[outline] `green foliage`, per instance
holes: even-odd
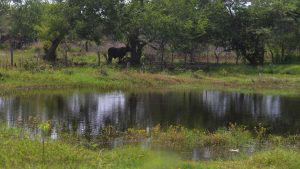
[[[38,38],[37,33],[35,29],[35,26],[40,23],[43,8],[41,2],[38,0],[26,0],[28,1],[24,1],[24,3],[15,3],[15,4],[11,9],[11,28],[10,32],[14,37],[23,39],[24,42],[31,42]]]
[[[66,3],[56,3],[52,4],[44,4],[44,11],[41,20],[40,24],[36,25],[35,29],[38,31],[38,34],[41,39],[52,41],[53,40],[59,36],[65,36],[72,28],[72,24],[70,23],[70,19],[72,16],[72,10],[68,7]]]

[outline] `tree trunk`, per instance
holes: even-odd
[[[187,67],[187,54],[185,53],[184,62],[185,70]]]
[[[10,48],[11,60],[11,66],[13,69],[14,65],[14,44],[13,40],[10,44]]]
[[[174,51],[172,51],[171,58],[171,64],[173,68],[174,62]]]
[[[216,59],[216,64],[219,64],[219,57],[217,53],[215,52],[214,51]]]
[[[239,63],[240,56],[240,52],[238,51],[236,51],[236,65],[240,64]]]
[[[160,47],[161,53],[161,70],[163,70],[164,66],[164,55],[165,49],[165,45],[162,43]]]
[[[85,43],[85,51],[88,52],[89,52],[89,42],[87,40]]]
[[[190,62],[193,63],[194,61],[194,51],[192,49],[190,52]]]
[[[133,50],[132,48],[131,55],[130,63],[134,66],[135,65],[139,65],[140,63],[140,55],[139,55],[136,47],[135,46]]]
[[[129,42],[131,49],[131,57],[130,61],[131,65],[136,66],[136,65],[140,65],[140,60],[142,55],[143,47],[147,44],[145,43],[140,42],[140,41],[136,35],[129,37]]]
[[[98,66],[100,66],[101,62],[101,57],[99,49],[97,52],[98,60]]]
[[[275,64],[274,55],[273,51],[270,49],[271,56],[271,60],[273,64]]]
[[[258,38],[256,43],[256,47],[255,51],[256,50],[255,52],[258,59],[259,64],[262,65],[264,64],[265,51],[265,47],[264,40],[259,37]]]
[[[284,43],[282,43],[281,46],[281,57],[280,62],[282,62],[280,63],[285,62],[285,50]]]
[[[68,52],[66,50],[64,55],[66,56],[64,56],[65,62],[65,66],[68,66]]]
[[[209,58],[208,49],[207,51],[207,55],[206,53],[207,57],[207,64],[209,64]]]
[[[60,43],[63,39],[63,36],[58,36],[57,38],[53,40],[49,49],[45,49],[46,54],[45,59],[52,62],[55,62],[57,57],[56,53],[56,49],[57,49]]]

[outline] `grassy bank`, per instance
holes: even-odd
[[[256,67],[245,65],[240,65],[226,64],[216,65],[212,64],[208,65],[196,65],[197,68],[192,70],[183,68],[183,64],[179,61],[175,61],[172,70],[166,69],[162,70],[160,65],[146,65],[141,68],[132,68],[127,71],[124,67],[122,68],[115,63],[111,66],[107,66],[103,55],[101,58],[101,66],[98,66],[98,56],[94,53],[79,53],[74,51],[69,53],[68,63],[59,51],[59,61],[53,66],[44,62],[36,52],[34,48],[29,49],[16,51],[14,62],[17,68],[11,69],[9,65],[10,57],[8,50],[1,50],[0,67],[0,94],[5,94],[19,92],[24,92],[24,89],[41,89],[80,88],[111,89],[141,90],[148,89],[198,89],[200,88],[262,93],[292,95],[297,95],[300,91],[300,65],[268,65]],[[68,66],[65,66],[66,62]]]
[[[24,89],[44,89],[77,88],[83,88],[92,87],[96,89],[124,89],[128,90],[145,89],[197,89],[201,88],[234,91],[252,92],[274,94],[297,95],[300,90],[300,66],[296,65],[274,66],[268,66],[256,68],[248,66],[238,66],[230,65],[212,66],[203,70],[193,71],[177,69],[172,71],[163,71],[152,73],[146,70],[136,69],[125,70],[125,69],[103,65],[101,67],[95,66],[73,67],[64,68],[54,67],[56,68],[46,66],[42,68],[23,69],[19,68],[11,69],[0,69],[0,93],[5,94],[24,91]]]
[[[187,160],[183,160],[175,153],[156,151],[149,148],[142,148],[138,146],[117,148],[113,150],[106,150],[94,148],[88,148],[79,144],[73,144],[60,140],[46,142],[44,152],[43,149],[43,145],[39,138],[40,137],[29,137],[18,129],[8,129],[3,126],[0,130],[0,168],[12,168],[16,169],[20,168],[24,169],[39,168],[59,169],[62,168],[84,168],[115,169],[154,169],[152,168],[161,169],[240,169],[283,169],[298,169],[300,166],[300,154],[298,151],[286,148],[280,148],[280,146],[273,147],[269,149],[258,152],[250,156],[242,156],[229,160],[222,160],[194,162]]]

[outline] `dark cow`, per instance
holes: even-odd
[[[108,60],[107,60],[109,64],[111,63],[113,58],[119,58],[119,62],[121,62],[121,61],[126,54],[131,51],[131,48],[127,46],[126,47],[116,48],[113,47],[108,49]]]

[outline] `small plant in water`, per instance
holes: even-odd
[[[42,132],[42,138],[43,152],[43,164],[45,160],[44,161],[45,157],[44,159],[45,149],[45,141],[46,133],[48,133],[51,128],[50,122],[43,122],[45,123],[41,123],[39,126],[39,130],[40,128]]]
[[[256,134],[257,139],[261,142],[263,142],[264,139],[266,139],[267,129],[264,127],[263,126],[260,122],[259,125],[256,127],[254,127],[254,130]]]

